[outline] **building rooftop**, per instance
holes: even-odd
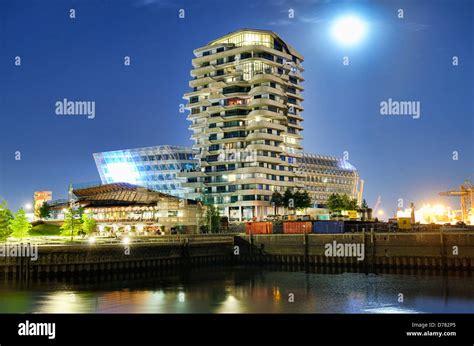
[[[259,33],[268,34],[272,36],[277,39],[281,40],[281,42],[285,44],[291,54],[297,57],[302,60],[303,60],[303,56],[290,45],[283,40],[278,34],[270,30],[258,29],[246,28],[242,28],[228,33],[218,38],[211,41],[206,45],[209,46],[213,45],[222,40],[230,36],[232,36],[242,32],[255,32]],[[201,50],[205,48],[203,47],[202,47],[195,50],[196,52]]]
[[[178,201],[181,200],[186,200],[188,204],[196,204],[197,202],[193,200],[188,200],[177,197],[143,187],[127,183],[113,183],[109,184],[101,184],[78,189],[73,188],[72,193],[75,198],[75,202],[79,203],[83,207],[127,206],[140,205],[153,205],[165,199]],[[67,207],[69,204],[69,200],[58,200],[48,203],[55,209]]]
[[[97,155],[109,153],[119,153],[129,151],[145,151],[149,150],[158,153],[162,152],[163,153],[172,153],[178,151],[196,151],[191,147],[184,146],[170,145],[157,145],[159,146],[139,147],[140,148],[123,149],[108,151],[94,153],[93,156],[96,157]]]
[[[297,160],[302,166],[307,165],[314,165],[332,167],[342,170],[351,171],[358,171],[355,167],[346,160],[345,159],[332,156],[314,154],[310,153],[303,153],[302,157]]]

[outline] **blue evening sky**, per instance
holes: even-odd
[[[15,210],[31,200],[35,190],[52,190],[54,198],[66,197],[68,184],[100,180],[92,156],[95,152],[164,144],[192,145],[186,115],[179,112],[182,94],[188,91],[193,50],[220,36],[240,28],[272,29],[305,56],[304,147],[307,152],[341,156],[347,150],[351,163],[358,168],[365,183],[364,195],[371,206],[381,195],[382,207],[391,213],[395,211],[397,200],[402,197],[406,204],[440,201],[457,205],[459,200],[438,196],[439,191],[454,189],[474,172],[473,123],[474,2],[466,0],[336,1],[322,0],[184,1],[150,0],[116,1],[68,0],[46,1],[0,0],[0,193]],[[354,47],[344,47],[331,37],[329,30],[334,18],[355,13],[368,23],[368,34],[363,42]],[[64,117],[55,115],[55,102],[63,99],[96,101],[96,117],[92,120],[82,117]],[[401,101],[421,101],[421,118],[380,115],[380,102],[390,99]],[[131,66],[123,66],[124,56],[131,56]],[[76,9],[76,19],[69,19],[70,8]],[[288,18],[288,9],[295,9],[295,19]],[[404,9],[404,19],[397,18],[397,9]],[[459,66],[452,66],[452,56],[459,57]],[[349,67],[342,64],[344,55],[350,58]],[[178,11],[185,8],[185,19],[179,19]],[[15,151],[21,151],[21,161],[15,161]],[[21,66],[15,66],[15,56],[21,57]],[[453,160],[453,151],[459,152],[459,160]]]

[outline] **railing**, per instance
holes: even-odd
[[[91,238],[83,238],[75,235],[73,242],[70,241],[70,236],[41,236],[26,238],[19,240],[9,240],[4,244],[11,245],[25,244],[38,245],[79,245],[84,244],[88,245],[101,244],[124,244],[124,238],[128,239],[127,244],[179,244],[186,243],[190,244],[225,243],[233,242],[234,234],[227,233],[225,234],[213,234],[179,235],[149,236],[122,236],[122,238],[97,236],[93,238],[94,242],[91,242]]]

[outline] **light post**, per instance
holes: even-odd
[[[74,212],[71,206],[70,210],[71,216],[71,242],[73,242],[73,238],[74,226]]]

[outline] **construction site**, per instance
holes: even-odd
[[[440,203],[434,204],[425,204],[421,207],[417,209],[413,203],[411,203],[410,208],[397,210],[396,220],[401,224],[405,223],[414,224],[430,224],[459,226],[474,225],[473,185],[471,179],[472,175],[462,183],[458,189],[439,192],[439,196],[444,197],[454,197],[459,198],[459,209],[453,208]]]

